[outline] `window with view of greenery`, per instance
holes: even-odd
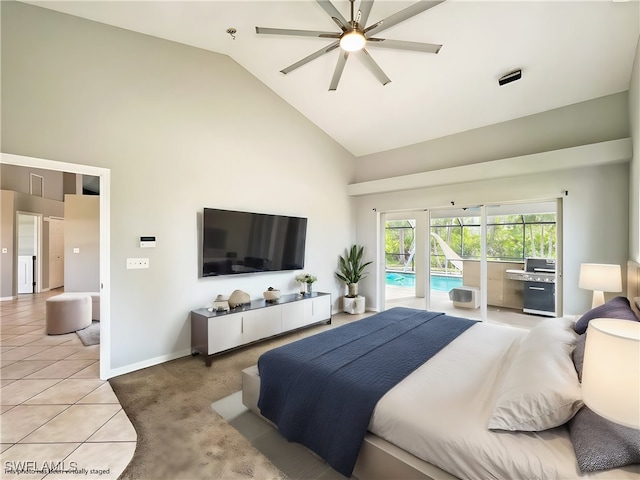
[[[400,220],[398,221],[390,221],[386,223],[385,238],[385,247],[386,269],[393,270],[404,269],[407,262],[409,262],[408,270],[413,271],[414,269],[412,254],[412,248],[414,248],[415,230],[415,220]]]
[[[487,261],[522,261],[526,258],[534,257],[545,258],[556,258],[556,213],[545,213],[543,214],[526,214],[494,216],[487,217]],[[458,255],[464,259],[480,259],[481,245],[480,217],[452,217],[432,219],[430,244],[431,254],[431,268],[435,270],[449,270],[453,269],[435,236],[439,237]],[[407,264],[412,259],[415,221],[407,220],[387,222],[386,229],[386,256],[387,270],[404,269],[413,271],[413,263]]]

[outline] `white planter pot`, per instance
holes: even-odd
[[[365,311],[365,305],[366,301],[364,296],[359,296],[351,298],[344,296],[343,299],[343,308],[344,312],[351,314],[363,314]]]

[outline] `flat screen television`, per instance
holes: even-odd
[[[307,218],[208,208],[203,209],[202,277],[304,269]]]

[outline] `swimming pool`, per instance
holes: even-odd
[[[447,292],[453,288],[459,287],[463,285],[462,277],[449,276],[443,275],[437,275],[431,274],[431,289],[438,291],[445,291]],[[405,287],[415,287],[415,274],[406,272],[386,272],[385,284],[388,286]]]

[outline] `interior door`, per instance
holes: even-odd
[[[36,214],[25,212],[16,212],[18,233],[17,237],[18,257],[17,285],[19,294],[32,294],[38,292],[40,280],[39,274],[40,270],[39,261],[39,225],[41,217]]]
[[[49,223],[49,288],[52,289],[64,286],[64,224],[63,220],[59,219],[50,218]]]
[[[21,294],[34,292],[33,279],[33,255],[18,255],[18,293]]]

